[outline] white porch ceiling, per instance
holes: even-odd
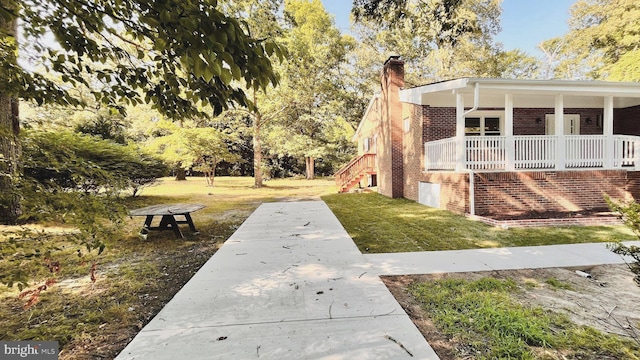
[[[505,94],[513,94],[514,107],[537,108],[553,108],[556,95],[560,94],[564,95],[564,108],[603,108],[605,96],[613,96],[615,108],[622,108],[640,105],[640,83],[622,83],[591,81],[523,80],[489,79],[478,79],[466,78],[402,90],[400,95],[402,101],[422,105],[428,105],[434,107],[455,107],[455,94],[460,93],[464,95],[465,107],[471,107],[474,103],[474,92],[475,84],[479,84],[479,108],[503,108],[505,103]]]

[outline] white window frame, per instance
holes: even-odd
[[[499,133],[489,133],[492,135],[499,136],[504,134],[504,123],[505,115],[504,111],[475,111],[465,116],[465,136],[474,136],[469,134],[466,130],[466,118],[480,118],[480,133],[473,133],[477,136],[487,136],[485,122],[485,118],[499,118]]]
[[[368,152],[370,150],[371,144],[371,138],[369,137],[365,137],[363,141],[363,150],[364,152]]]

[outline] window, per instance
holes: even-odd
[[[367,152],[370,150],[371,142],[371,138],[367,137],[368,138],[364,138],[363,143],[363,149],[366,153]]]
[[[499,115],[495,113],[488,113],[484,114],[480,113],[465,118],[465,135],[470,136],[499,136],[501,133],[503,115]]]
[[[410,131],[410,120],[409,118],[405,118],[403,122],[404,132],[407,133]]]
[[[469,117],[465,118],[465,135],[470,136],[477,136],[481,135],[481,118],[477,117]]]

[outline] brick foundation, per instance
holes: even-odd
[[[418,188],[419,182],[426,182],[440,184],[440,207],[447,210],[457,213],[462,214],[469,212],[469,174],[450,172],[429,172],[427,173],[421,173],[415,181],[410,182],[411,186],[405,188],[405,198],[416,201],[418,201]]]
[[[495,172],[474,174],[475,215],[483,217],[523,216],[529,213],[558,212],[575,212],[606,209],[607,205],[604,199],[605,194],[615,199],[629,200],[636,197],[640,187],[640,172],[628,172],[624,170],[614,170],[610,171],[571,171],[549,172]],[[415,201],[419,200],[418,188],[419,182],[426,182],[440,184],[440,207],[461,214],[470,213],[469,204],[469,174],[450,172],[423,172],[405,183],[404,197]],[[617,223],[616,219],[608,220],[601,218],[593,220],[571,218],[554,221],[561,225],[595,223],[599,222]],[[521,226],[527,226],[528,221],[537,226],[543,226],[543,219],[520,221]]]
[[[532,212],[572,212],[606,208],[607,204],[604,199],[605,194],[617,199],[631,199],[632,193],[636,191],[637,173],[619,170],[609,171],[575,171],[541,172],[481,173],[476,173],[474,179],[475,187],[475,214],[480,216],[505,215],[517,215]]]

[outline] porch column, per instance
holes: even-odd
[[[504,136],[506,137],[505,150],[506,154],[506,158],[505,171],[515,171],[515,140],[513,134],[513,94],[505,94],[505,127]]]
[[[612,169],[616,166],[614,161],[615,151],[615,144],[613,134],[613,96],[606,96],[604,99],[603,128],[603,134],[605,138],[604,157],[604,163],[603,165],[604,169]],[[621,166],[623,162],[619,161],[617,166]]]
[[[564,132],[564,110],[563,95],[556,95],[555,100],[555,114],[554,123],[556,138],[556,157],[555,155],[556,170],[565,170],[566,148],[566,140]]]
[[[464,101],[463,94],[459,93],[456,93],[456,169],[455,167],[456,172],[461,172],[465,171],[466,167],[466,155],[465,132],[464,105]]]

